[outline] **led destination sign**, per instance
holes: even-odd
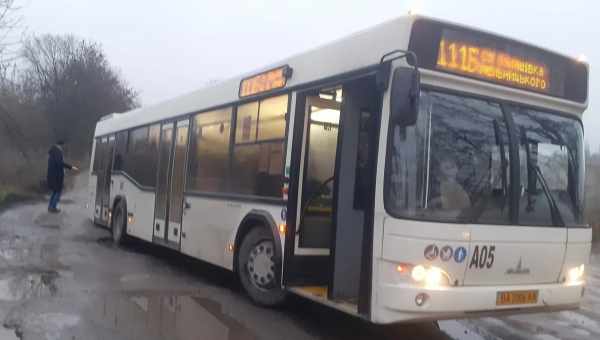
[[[437,68],[452,72],[458,73],[515,86],[543,92],[548,92],[550,88],[549,70],[547,66],[540,62],[516,56],[490,48],[486,48],[472,44],[458,41],[448,40],[441,38],[439,45],[438,58],[436,64]]]
[[[588,65],[567,57],[523,43],[491,34],[422,18],[413,23],[409,45],[409,49],[417,55],[418,67],[462,76],[493,83],[561,98],[582,103],[586,103],[588,92]]]
[[[246,78],[241,81],[239,93],[239,97],[246,97],[254,95],[285,87],[287,80],[291,73],[291,69],[287,66],[277,68]]]

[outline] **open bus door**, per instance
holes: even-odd
[[[111,179],[115,141],[115,135],[101,138],[96,141],[100,144],[96,148],[96,153],[95,157],[98,157],[98,166],[96,175],[97,177],[95,211],[95,222],[107,226],[110,224],[110,195]]]
[[[374,77],[368,76],[349,81],[339,85],[304,92],[297,95],[292,154],[291,178],[288,205],[287,226],[285,246],[283,284],[288,288],[309,298],[324,299],[348,305],[358,313],[368,314],[371,272],[374,186],[380,104],[380,96],[376,89]]]

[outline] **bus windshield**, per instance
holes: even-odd
[[[386,165],[385,204],[388,212],[396,217],[462,223],[510,224],[550,226],[578,225],[583,223],[583,133],[581,123],[575,119],[492,101],[423,90],[421,97],[420,113],[416,124],[411,126],[392,126]]]

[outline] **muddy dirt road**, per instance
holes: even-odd
[[[108,231],[94,226],[88,220],[82,205],[85,192],[77,191],[65,195],[60,215],[47,214],[45,203],[19,205],[0,213],[0,315],[4,328],[0,327],[0,339],[158,339],[181,340],[204,339],[409,339],[600,339],[600,292],[595,291],[600,285],[600,272],[595,255],[589,278],[590,284],[582,310],[548,314],[440,322],[440,330],[431,325],[374,326],[305,300],[293,298],[280,310],[263,309],[250,303],[228,272],[176,254],[167,250],[139,243],[123,248],[113,246]]]

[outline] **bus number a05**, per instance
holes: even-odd
[[[494,255],[495,251],[495,246],[491,245],[492,246],[481,246],[477,245],[474,249],[472,257],[469,265],[469,269],[474,267],[478,269],[483,269],[485,268],[490,269],[493,265],[495,257]]]

